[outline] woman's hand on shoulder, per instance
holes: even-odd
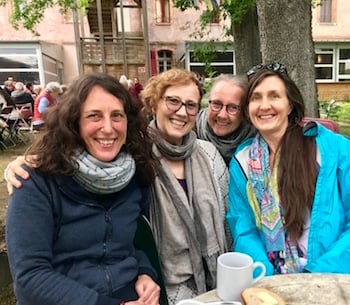
[[[159,305],[160,288],[156,282],[149,276],[145,274],[143,274],[138,276],[138,280],[136,281],[135,288],[139,296],[139,298],[137,301],[147,305]]]
[[[24,179],[29,179],[30,176],[28,172],[24,169],[23,169],[22,165],[25,164],[31,167],[36,167],[34,161],[34,156],[28,156],[26,161],[25,156],[20,156],[15,159],[15,160],[10,162],[7,166],[4,172],[4,177],[7,182],[7,188],[9,195],[12,195],[13,191],[13,187],[19,188],[22,186],[21,182],[17,179],[16,175],[19,176]]]

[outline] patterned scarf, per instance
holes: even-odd
[[[255,210],[261,210],[260,221],[262,223],[257,226],[261,228],[266,239],[266,248],[268,252],[275,251],[284,250],[285,246],[285,236],[281,215],[278,192],[277,191],[277,175],[278,159],[272,173],[269,164],[269,155],[268,146],[264,139],[258,134],[254,139],[249,152],[248,171],[249,178],[248,185],[249,198],[255,201],[254,202]]]
[[[88,191],[99,194],[108,194],[119,191],[127,185],[135,174],[136,168],[134,159],[128,154],[121,152],[114,161],[106,162],[101,161],[95,158],[86,151],[77,156],[76,160],[79,164],[79,168],[74,175],[74,179],[82,185]]]
[[[263,138],[257,133],[250,148],[248,166],[248,180],[247,187],[248,199],[251,205],[255,215],[257,227],[262,230],[266,241],[266,249],[268,257],[275,268],[275,273],[287,273],[302,272],[302,267],[300,263],[300,257],[305,257],[303,252],[289,239],[284,229],[282,213],[279,200],[277,180],[277,173],[279,157],[278,154],[272,173],[269,164],[269,155],[268,146]]]

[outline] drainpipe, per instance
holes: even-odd
[[[123,63],[124,63],[123,67],[124,75],[126,75],[128,78],[128,69],[127,58],[126,47],[125,30],[124,18],[123,5],[123,0],[120,0],[120,8],[121,18],[122,36],[122,40],[123,58]]]
[[[105,73],[106,73],[106,62],[105,58],[104,41],[104,33],[103,26],[102,13],[102,9],[101,0],[97,0],[96,2],[97,6],[98,24],[99,30],[99,39],[101,51],[101,58],[102,72]]]
[[[151,76],[151,67],[150,62],[151,64],[150,51],[149,33],[148,24],[147,4],[147,2],[146,0],[142,0],[141,3],[142,7],[143,23],[143,32],[145,47],[146,57],[145,55],[146,63],[145,62],[146,74],[149,79]]]
[[[74,7],[72,8],[72,12],[74,29],[75,43],[77,59],[78,72],[80,76],[83,72],[82,62],[81,60],[82,56],[81,51],[81,39],[79,31],[79,21],[77,13],[77,5],[76,0],[74,0]]]

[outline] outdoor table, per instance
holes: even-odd
[[[287,305],[350,305],[350,275],[339,274],[309,273],[302,273],[298,274],[282,275],[269,276],[265,277],[253,286],[266,288],[280,295],[285,301]],[[216,293],[216,290],[212,290],[195,298],[197,300],[205,303],[210,302],[220,301]],[[231,284],[234,285],[234,279]]]

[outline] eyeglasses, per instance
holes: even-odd
[[[193,115],[191,116],[197,115],[197,114],[199,111],[199,103],[198,103],[191,101],[182,101],[179,97],[173,96],[163,96],[164,101],[165,100],[167,107],[170,111],[176,112],[183,106],[185,106],[186,112],[189,115]]]
[[[246,72],[246,74],[249,80],[254,74],[255,74],[259,71],[264,70],[268,70],[280,73],[284,73],[288,75],[286,66],[283,64],[276,62],[266,65],[260,64],[253,67]]]
[[[221,111],[223,107],[225,107],[226,112],[230,115],[235,115],[240,112],[241,108],[239,105],[233,104],[223,105],[220,101],[216,100],[209,100],[209,104],[212,111],[215,112],[219,112]]]

